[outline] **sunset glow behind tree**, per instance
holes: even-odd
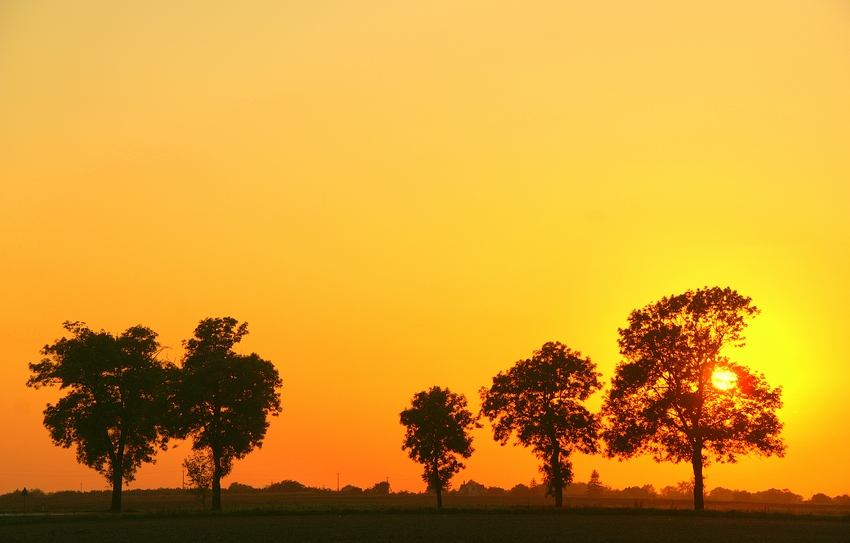
[[[420,468],[398,448],[404,433],[397,414],[415,392],[439,384],[469,398],[472,413],[481,409],[476,391],[548,340],[576,346],[595,362],[606,390],[621,358],[616,341],[632,310],[688,289],[719,285],[751,296],[762,312],[747,329],[747,347],[724,354],[782,389],[785,458],[741,458],[738,464],[712,464],[706,486],[850,494],[850,428],[834,423],[848,418],[850,295],[850,5],[845,1],[769,2],[697,1],[492,3],[479,1],[202,3],[12,0],[0,3],[0,428],[0,489],[102,489],[98,473],[77,464],[73,451],[52,446],[40,412],[60,397],[59,389],[27,389],[28,364],[63,334],[62,322],[79,321],[114,334],[140,324],[157,332],[163,359],[178,363],[199,319],[228,314],[251,323],[251,334],[235,348],[238,354],[261,353],[281,374],[281,414],[271,420],[261,448],[236,463],[226,481],[262,486],[289,478],[312,486],[370,485],[388,478],[393,490],[424,490]],[[538,460],[521,447],[499,447],[486,427],[473,431],[476,452],[456,479],[509,488],[538,476]],[[673,485],[690,477],[690,466],[573,455],[575,481],[586,481],[594,469],[611,487]],[[190,444],[178,442],[139,469],[131,488],[177,487]],[[719,372],[711,378],[717,394],[743,384]],[[587,409],[598,413],[605,390],[588,399]]]

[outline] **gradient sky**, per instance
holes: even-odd
[[[0,436],[0,493],[26,486],[48,490],[105,488],[106,481],[49,441],[40,411],[60,393],[23,386],[42,346],[62,336],[61,322],[76,319],[117,334],[136,323],[156,329],[174,361],[200,318],[229,315],[249,323],[251,333],[240,347],[274,361],[283,378],[283,414],[273,420],[263,447],[237,463],[228,480],[259,486],[286,478],[335,488],[337,470],[343,484],[366,486],[389,477],[393,489],[423,490],[419,467],[402,453],[398,415],[416,392],[437,384],[465,394],[477,411],[479,387],[547,341],[558,340],[590,356],[608,381],[619,358],[615,339],[631,310],[690,288],[719,285],[752,297],[763,313],[748,327],[748,345],[732,355],[783,389],[787,457],[708,467],[706,485],[755,490],[786,487],[798,493],[850,494],[850,346],[850,4],[840,0],[778,1],[416,2],[37,2],[0,1]],[[487,425],[475,433],[475,453],[455,480],[505,486],[541,478],[530,450],[494,443]],[[593,468],[614,487],[653,483],[657,488],[691,478],[690,466],[577,456],[575,480],[586,481]],[[185,443],[141,468],[133,488],[179,486]]]

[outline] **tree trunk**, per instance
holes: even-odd
[[[698,440],[693,452],[692,463],[694,475],[694,509],[698,511],[704,510],[704,495],[703,472],[702,443]]]
[[[562,507],[563,501],[563,487],[560,460],[560,451],[557,439],[554,443],[553,451],[551,459],[551,464],[552,482],[555,500],[555,507],[558,508]]]
[[[432,468],[433,472],[431,481],[431,486],[435,489],[437,497],[437,505],[438,509],[442,509],[442,492],[443,482],[440,478],[439,463],[436,457],[432,460]]]
[[[221,456],[219,452],[214,449],[213,450],[214,470],[212,484],[212,496],[211,511],[221,511]]]
[[[113,466],[112,489],[112,497],[110,511],[113,512],[121,512],[122,506],[122,496],[123,470],[121,466]]]
[[[123,433],[119,439],[118,450],[112,460],[112,498],[110,512],[121,512],[122,508],[123,465],[124,447],[125,449]]]

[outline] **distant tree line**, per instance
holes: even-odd
[[[588,482],[572,482],[563,489],[564,496],[574,499],[592,500],[596,499],[615,500],[626,500],[664,507],[666,501],[692,500],[693,481],[685,481],[656,490],[652,484],[617,489],[603,484],[601,492],[595,492],[592,483]],[[720,502],[746,504],[756,504],[819,505],[845,507],[850,506],[850,495],[845,494],[832,496],[816,492],[809,500],[786,489],[771,489],[755,492],[717,487],[705,493],[706,502]],[[17,490],[0,495],[0,510],[6,511],[25,510],[60,510],[93,501],[92,497],[106,495],[109,491],[100,490],[44,492],[37,488]],[[464,482],[454,489],[445,491],[447,495],[472,497],[505,498],[509,500],[538,499],[546,495],[548,487],[533,480],[530,484],[517,484],[509,488],[486,486],[471,480]],[[308,486],[293,480],[286,480],[260,487],[234,482],[221,491],[227,495],[246,494],[299,494],[332,496],[338,495],[335,489]],[[378,496],[413,496],[417,494],[405,491],[393,492],[385,481],[380,481],[368,488],[362,489],[352,485],[344,494],[365,499]],[[171,494],[186,492],[178,488],[166,489],[128,489],[123,492],[136,496],[136,500],[143,496],[148,496],[147,501],[161,499]]]
[[[712,462],[735,463],[740,455],[784,456],[785,446],[779,434],[783,426],[775,414],[781,406],[781,387],[771,388],[763,377],[726,357],[723,348],[743,346],[746,321],[760,313],[750,299],[729,288],[709,287],[669,297],[632,312],[626,328],[619,329],[620,361],[600,413],[591,413],[583,403],[603,386],[593,361],[559,342],[548,342],[526,359],[493,377],[491,386],[480,388],[481,410],[476,416],[468,410],[465,396],[437,386],[415,394],[410,406],[399,414],[406,431],[402,447],[423,469],[423,480],[436,494],[438,507],[442,507],[442,492],[451,488],[450,479],[464,467],[463,461],[473,454],[471,430],[479,426],[478,419],[487,418],[492,425],[494,439],[503,445],[512,440],[530,449],[539,459],[547,494],[554,497],[556,508],[562,505],[564,489],[574,480],[571,457],[575,452],[624,459],[647,453],[657,461],[688,462],[695,476],[689,488],[675,488],[676,493],[688,492],[693,498],[695,509],[704,509],[703,469]],[[603,492],[596,473],[589,484],[594,493]],[[658,496],[650,485],[631,491]]]
[[[32,374],[26,384],[31,387],[57,386],[67,393],[54,405],[49,403],[44,412],[44,423],[54,443],[65,448],[76,447],[77,461],[101,473],[112,485],[111,511],[120,511],[123,484],[133,481],[140,465],[153,462],[157,450],[166,450],[170,439],[190,439],[194,453],[184,464],[198,491],[210,490],[213,510],[221,510],[221,479],[231,471],[234,462],[261,445],[269,424],[267,416],[279,414],[281,379],[273,364],[254,353],[245,356],[232,349],[248,332],[247,325],[229,317],[204,319],[198,324],[191,338],[183,342],[185,353],[179,365],[160,359],[162,348],[154,331],[141,325],[132,327],[117,337],[105,331],[94,331],[81,322],[64,322],[64,328],[71,334],[43,347],[41,362],[28,364]]]
[[[653,484],[616,489],[599,482],[599,473],[594,470],[589,481],[571,483],[563,488],[564,495],[576,498],[596,498],[642,500],[693,500],[693,481],[685,481],[656,490]],[[771,503],[778,504],[798,504],[802,503],[819,504],[850,505],[850,498],[847,494],[830,497],[821,493],[814,494],[809,501],[787,489],[772,489],[756,492],[741,490],[732,490],[722,487],[717,487],[706,493],[705,500],[719,502]],[[480,496],[542,497],[547,495],[547,487],[533,482],[531,485],[518,484],[509,489],[485,486],[474,481],[464,481],[457,490],[450,491],[449,494]]]

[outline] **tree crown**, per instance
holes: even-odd
[[[702,451],[704,461],[734,462],[738,455],[751,452],[764,455],[783,455],[784,445],[778,435],[782,427],[775,413],[781,406],[781,388],[770,388],[762,374],[757,375],[721,354],[723,347],[743,347],[746,320],[758,314],[750,299],[729,288],[704,288],[667,298],[631,313],[628,327],[620,330],[620,350],[624,360],[617,368],[602,411],[609,423],[604,433],[608,456],[626,457],[641,453],[650,453],[659,461],[692,461],[695,449]],[[727,385],[717,384],[717,375],[724,375]]]
[[[117,337],[105,331],[95,332],[81,322],[66,321],[63,326],[73,337],[60,339],[42,349],[42,362],[28,364],[32,374],[26,384],[31,387],[59,386],[60,390],[67,389],[68,393],[54,405],[49,404],[44,412],[44,422],[54,443],[66,448],[76,445],[78,461],[94,469],[111,481],[118,466],[125,482],[132,482],[141,463],[152,461],[157,449],[166,449],[168,440],[163,426],[168,409],[167,394],[163,395],[172,366],[156,359],[160,349],[155,331],[142,326],[131,327]]]
[[[551,449],[556,440],[565,451],[575,449],[585,452],[594,452],[596,448],[596,435],[599,427],[598,420],[581,404],[593,393],[601,388],[600,375],[590,359],[558,342],[547,342],[541,349],[534,352],[532,358],[518,361],[510,369],[495,376],[491,387],[480,389],[482,404],[481,413],[493,423],[494,438],[505,445],[513,434],[522,446],[530,446],[544,454]]]
[[[540,469],[550,493],[556,495],[556,504],[561,503],[558,492],[574,478],[569,455],[576,451],[588,453],[596,452],[600,425],[598,417],[588,411],[582,404],[591,394],[601,388],[600,375],[590,359],[558,342],[547,342],[528,359],[521,360],[508,370],[495,376],[491,387],[479,389],[482,401],[481,413],[491,421],[495,439],[504,446],[514,434],[518,444],[531,448],[536,456],[543,461]]]
[[[478,426],[476,419],[468,409],[465,396],[451,392],[448,388],[435,387],[418,393],[411,400],[411,406],[400,413],[400,421],[406,428],[402,449],[407,450],[410,458],[424,466],[423,480],[428,484],[429,489],[447,489],[452,476],[466,466],[457,458],[469,458],[473,452],[471,430]]]
[[[280,396],[276,389],[283,385],[275,365],[256,354],[242,355],[233,351],[233,346],[248,333],[247,323],[240,324],[232,317],[204,319],[199,323],[192,338],[184,342],[186,349],[181,372],[180,386],[176,401],[179,407],[180,435],[192,435],[194,449],[212,448],[220,455],[222,476],[229,474],[233,460],[245,457],[254,447],[260,447],[268,427],[268,415],[276,416],[281,412]]]

